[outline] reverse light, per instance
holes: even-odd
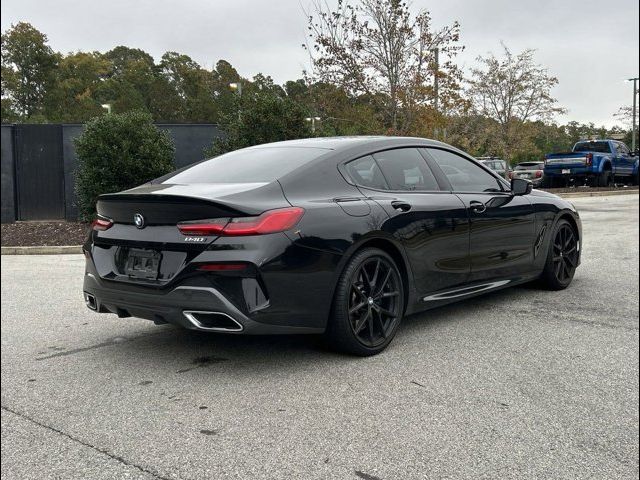
[[[112,227],[113,225],[113,221],[109,219],[105,218],[97,218],[92,222],[91,227],[93,230],[100,231],[104,231]]]
[[[177,226],[181,233],[185,235],[200,236],[216,235],[231,236],[237,236],[258,235],[274,233],[285,231],[291,229],[300,219],[304,213],[304,209],[297,207],[291,207],[287,208],[277,209],[267,211],[258,216],[252,217],[242,217],[205,220],[190,222],[181,222]]]

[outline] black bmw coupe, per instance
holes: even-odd
[[[89,309],[125,317],[133,316],[202,331],[242,334],[324,334],[335,348],[357,355],[374,355],[387,347],[396,333],[403,316],[495,290],[535,280],[552,291],[568,287],[581,258],[581,223],[575,208],[565,200],[543,191],[533,191],[530,182],[519,178],[508,182],[460,150],[439,142],[415,138],[383,137],[345,137],[295,140],[250,147],[206,160],[127,191],[100,196],[97,205],[98,216],[83,248],[87,259],[83,295]]]

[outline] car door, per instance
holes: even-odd
[[[511,196],[506,183],[470,159],[450,150],[438,148],[428,148],[429,155],[435,164],[434,168],[440,168],[450,182],[453,193],[464,203],[470,222],[470,242],[471,282],[513,278],[533,270],[535,234],[535,214],[531,201],[525,196]],[[449,174],[454,170],[460,173]]]
[[[614,171],[616,176],[627,176],[632,175],[634,168],[635,158],[630,155],[630,151],[623,142],[616,142],[615,145],[616,152],[616,156],[614,160]]]
[[[416,290],[421,294],[435,292],[463,284],[468,281],[470,272],[469,253],[469,221],[465,206],[457,196],[443,190],[420,152],[417,148],[397,148],[378,152],[347,163],[346,172],[365,196],[379,204],[389,216],[382,228],[401,241],[412,268]]]

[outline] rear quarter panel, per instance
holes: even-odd
[[[534,208],[535,214],[536,242],[534,245],[534,268],[541,272],[544,267],[553,232],[558,221],[563,218],[570,219],[576,228],[582,252],[582,228],[580,218],[578,213],[574,206],[568,201],[560,197],[544,191],[534,190],[529,196]]]

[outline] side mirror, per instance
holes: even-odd
[[[531,193],[533,189],[533,184],[529,181],[524,179],[518,178],[512,178],[511,181],[511,194],[514,196],[521,196],[526,195]]]

